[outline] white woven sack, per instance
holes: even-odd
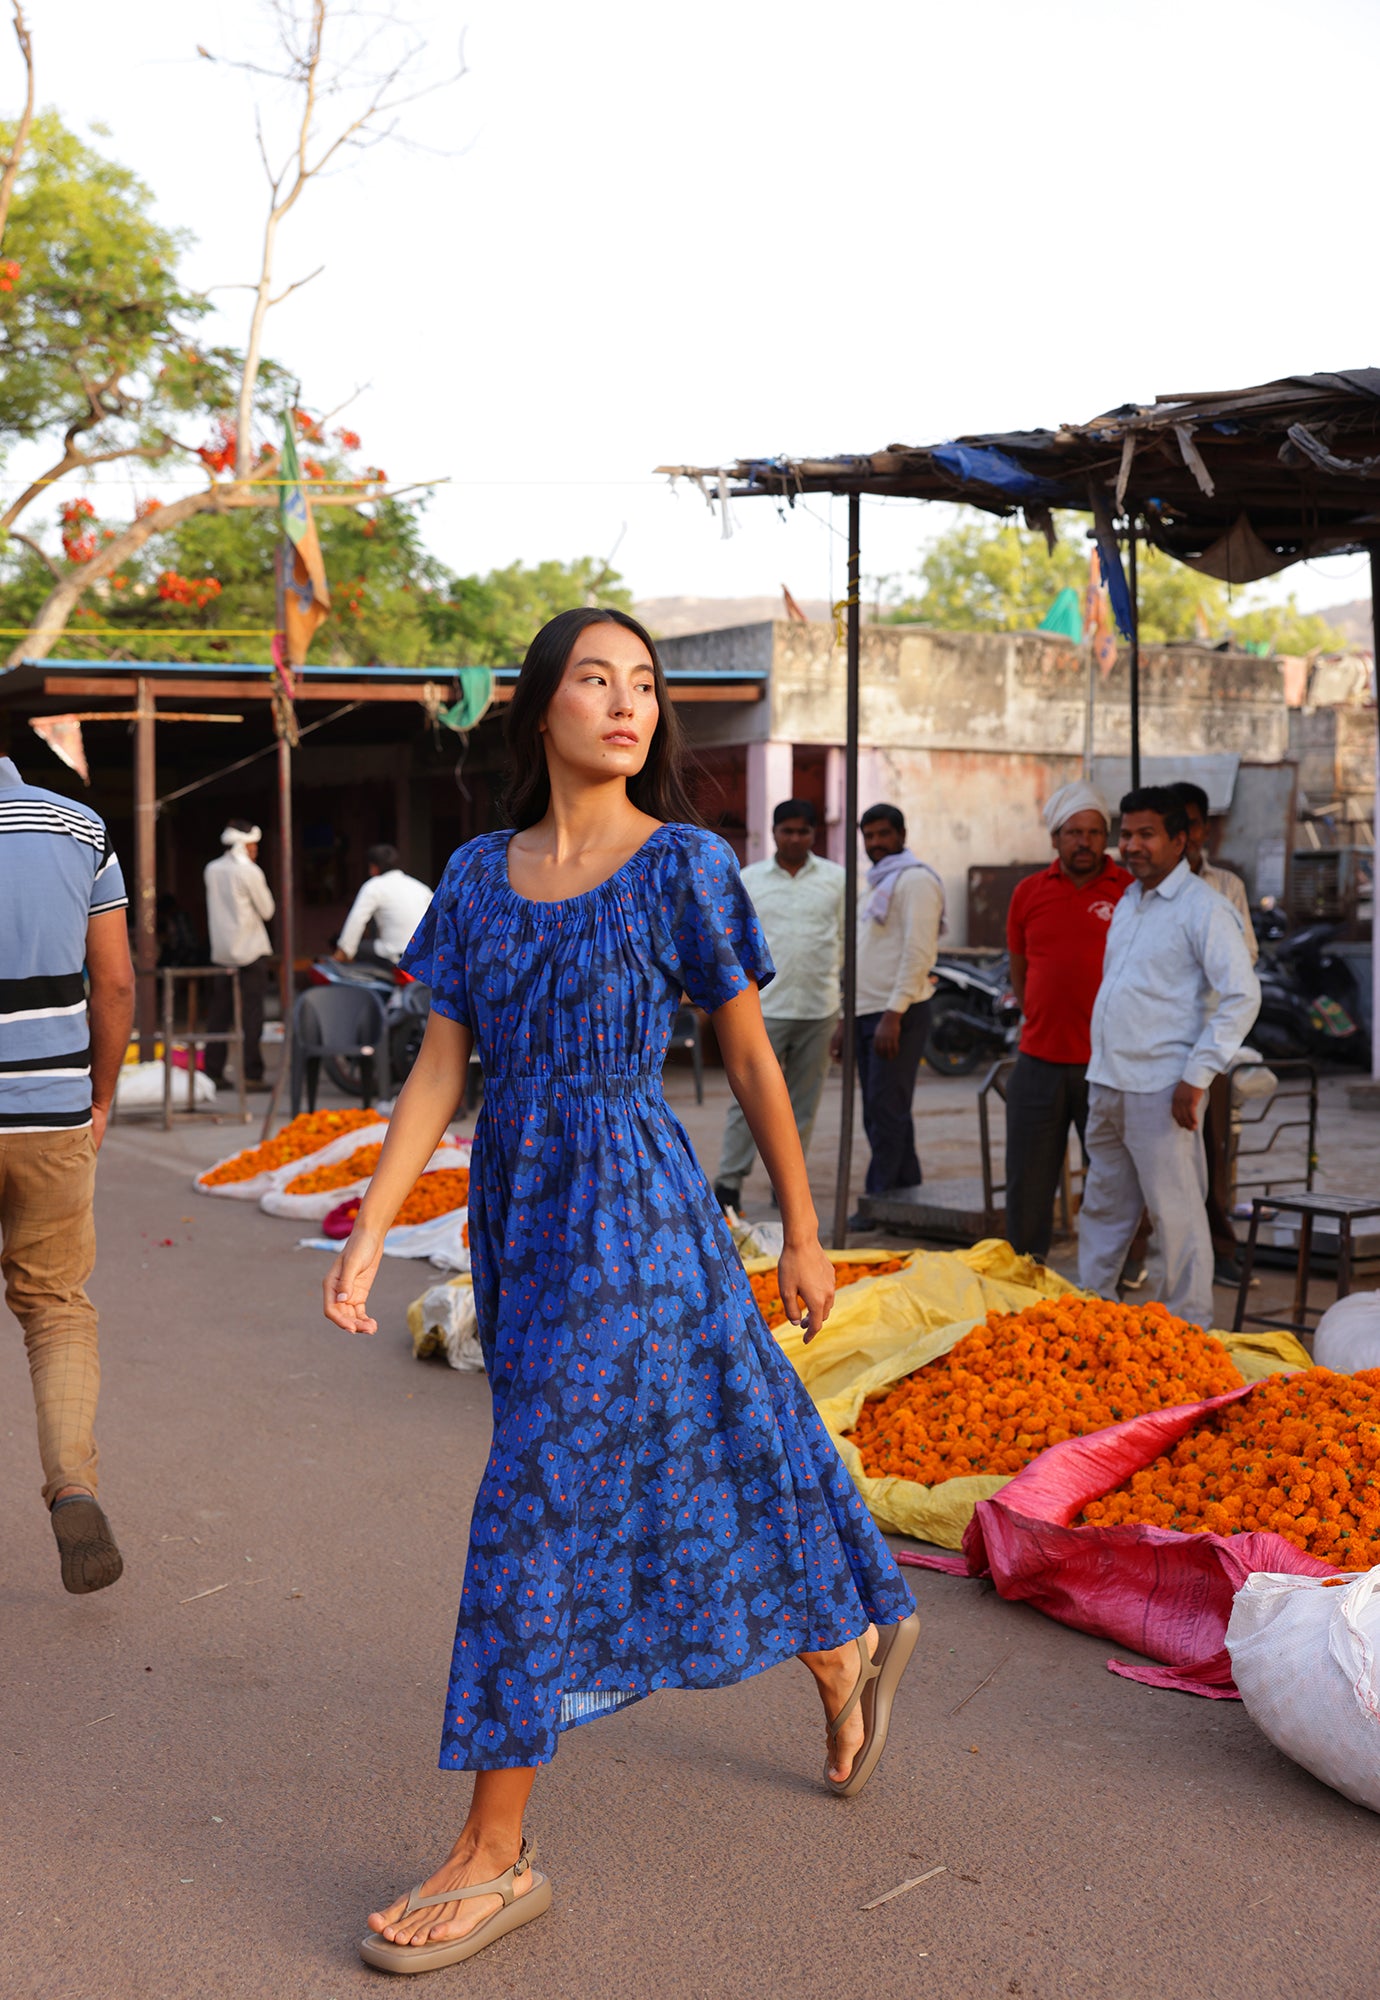
[[[1275,1746],[1314,1775],[1356,1803],[1380,1813],[1380,1570],[1377,1566],[1343,1587],[1328,1587],[1322,1578],[1262,1572],[1253,1574],[1236,1595],[1226,1637],[1234,1680],[1249,1714]]]
[[[117,1075],[115,1105],[117,1112],[155,1108],[161,1111],[164,1103],[165,1073],[163,1060],[155,1058],[149,1061],[123,1064]],[[218,1093],[214,1083],[202,1070],[192,1072],[195,1104],[214,1104]],[[174,1065],[172,1108],[175,1112],[187,1108],[187,1072]]]
[[[458,1278],[429,1288],[418,1303],[426,1330],[440,1336],[449,1366],[462,1372],[480,1372],[484,1365],[479,1339],[472,1284],[468,1278]]]
[[[296,1164],[293,1172],[261,1196],[259,1205],[267,1214],[299,1220],[320,1220],[341,1204],[355,1196],[362,1196],[369,1184],[369,1177],[332,1189],[294,1195],[286,1191],[291,1181],[321,1165],[332,1164],[323,1154]],[[455,1141],[444,1139],[423,1168],[423,1173],[468,1165],[469,1143],[462,1146]],[[355,1148],[351,1147],[338,1157],[348,1158]]]
[[[317,1166],[333,1163],[349,1156],[357,1147],[382,1141],[386,1137],[388,1126],[386,1121],[361,1126],[332,1141],[312,1154],[302,1156],[277,1169],[256,1175],[249,1179],[207,1187],[200,1175],[193,1181],[197,1192],[214,1197],[258,1201],[269,1192],[283,1187],[289,1181]],[[237,1152],[202,1172],[210,1173],[239,1156]]]
[[[1323,1315],[1315,1331],[1313,1351],[1315,1365],[1346,1373],[1380,1368],[1380,1290],[1350,1294],[1335,1302]]]
[[[468,1208],[458,1208],[414,1225],[395,1226],[385,1234],[384,1255],[428,1260],[438,1269],[465,1272],[470,1271],[470,1252],[463,1236],[468,1217]]]

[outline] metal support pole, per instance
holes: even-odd
[[[1128,523],[1128,573],[1127,577],[1131,616],[1130,657],[1130,780],[1132,789],[1138,788],[1141,782],[1140,685],[1140,654],[1137,567],[1137,526],[1135,517],[1131,516]]]
[[[279,733],[277,748],[279,827],[279,879],[278,918],[281,958],[280,997],[283,1025],[282,1060],[287,1061],[290,1046],[293,1004],[295,999],[295,967],[296,945],[295,930],[291,747],[285,734]]]
[[[1375,637],[1380,630],[1380,544],[1372,544],[1369,551],[1372,592],[1372,636],[1373,672],[1377,704],[1376,779],[1377,785],[1373,815],[1372,877],[1380,856],[1380,644]],[[1372,1077],[1380,1083],[1380,895],[1372,893],[1372,1014],[1371,1019]]]
[[[152,1060],[154,1053],[157,1015],[156,970],[158,955],[156,913],[156,815],[155,706],[149,679],[138,677],[135,722],[135,860],[134,949],[140,1060]]]
[[[843,818],[845,879],[841,1065],[842,1077],[838,1162],[832,1238],[835,1249],[846,1249],[852,1156],[856,1070],[855,1033],[857,956],[859,695],[860,673],[860,494],[848,495],[848,554],[845,787]]]

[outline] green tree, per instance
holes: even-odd
[[[450,657],[461,663],[496,665],[519,661],[535,631],[558,612],[591,603],[631,611],[633,599],[616,571],[586,556],[569,563],[549,560],[528,566],[518,562],[483,575],[455,578],[447,598],[430,597],[424,603],[424,616],[435,639]]]
[[[956,523],[925,549],[916,574],[922,589],[885,612],[886,622],[917,622],[945,629],[1014,631],[1035,629],[1062,587],[1086,588],[1091,546],[1086,516],[1067,512],[1055,516],[1058,538],[1051,553],[1042,534],[965,509]],[[1292,597],[1281,606],[1254,602],[1142,543],[1138,565],[1140,632],[1145,643],[1200,639],[1215,645],[1223,640],[1284,653],[1345,647],[1345,637],[1321,619],[1301,613]]]

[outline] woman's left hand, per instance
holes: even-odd
[[[805,1342],[811,1341],[822,1328],[833,1306],[835,1294],[834,1265],[815,1238],[807,1245],[784,1248],[778,1261],[778,1287],[789,1323],[802,1328]]]

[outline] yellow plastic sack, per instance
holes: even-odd
[[[1005,1487],[1011,1475],[970,1475],[930,1486],[893,1476],[874,1478],[864,1472],[858,1452],[848,1439],[864,1400],[944,1355],[992,1310],[1017,1311],[1040,1300],[1076,1294],[1077,1288],[1044,1266],[1019,1256],[1002,1240],[987,1239],[961,1252],[915,1252],[906,1270],[844,1288],[819,1338],[806,1346],[798,1330],[787,1326],[775,1330],[779,1344],[796,1366],[870,1511],[883,1529],[956,1550],[978,1502]],[[1287,1332],[1218,1333],[1245,1381],[1310,1365],[1306,1350]],[[770,1268],[768,1260],[758,1260],[754,1268]]]

